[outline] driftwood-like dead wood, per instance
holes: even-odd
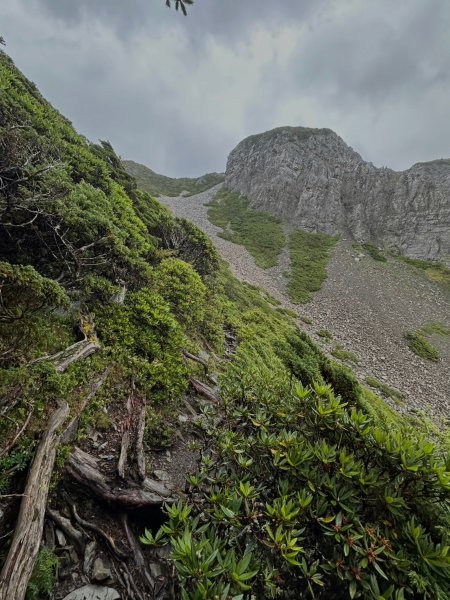
[[[146,403],[145,398],[135,394],[135,385],[132,381],[132,390],[127,401],[127,413],[121,424],[122,436],[120,454],[117,469],[118,474],[123,480],[126,477],[127,463],[129,459],[130,447],[134,447],[134,456],[137,468],[138,476],[141,480],[145,479],[146,463],[143,443],[145,427],[146,409]]]
[[[132,417],[131,411],[132,407],[133,395],[133,390],[128,397],[127,404],[127,415],[122,423],[122,428],[123,432],[122,436],[120,454],[118,462],[117,470],[119,477],[125,479],[125,470],[127,462],[128,456],[128,451],[130,444],[131,437]]]
[[[146,475],[146,461],[144,449],[143,444],[145,428],[146,414],[146,403],[145,398],[142,398],[141,406],[137,417],[136,440],[135,445],[136,461],[137,465],[138,475],[141,480],[144,480]]]
[[[61,530],[67,537],[73,541],[76,547],[79,551],[82,556],[85,550],[85,543],[83,534],[77,529],[73,526],[70,520],[62,515],[57,511],[47,506],[47,514],[52,520]]]
[[[109,366],[100,375],[95,378],[90,386],[89,390],[78,407],[76,413],[71,420],[61,436],[61,443],[67,444],[75,440],[78,428],[80,417],[87,405],[97,393],[104,384],[108,376],[111,369]]]
[[[127,513],[123,513],[121,519],[127,539],[134,555],[134,561],[141,575],[143,575],[144,583],[148,585],[153,593],[155,581],[147,568],[147,564],[140,546],[129,526]]]
[[[84,340],[74,345],[70,348],[62,351],[61,356],[53,359],[56,371],[60,373],[64,372],[71,364],[79,360],[86,358],[100,349],[100,344],[95,340]]]
[[[118,548],[113,538],[96,525],[82,518],[78,513],[75,505],[71,505],[72,513],[76,522],[85,529],[87,529],[95,533],[101,537],[107,544],[111,550],[117,557],[121,559],[126,559],[129,554],[123,551]]]
[[[220,402],[220,397],[218,393],[213,389],[204,383],[196,379],[191,377],[189,381],[195,390],[195,391],[209,400],[214,403]]]
[[[73,452],[66,465],[66,472],[72,479],[100,498],[112,505],[119,506],[126,508],[134,508],[155,506],[160,505],[165,502],[173,502],[174,500],[172,492],[169,488],[151,480],[144,480],[142,487],[117,487],[101,473],[98,467],[97,459],[76,447]],[[147,487],[146,482],[150,482]]]
[[[193,361],[203,366],[206,375],[207,373],[208,375],[209,366],[207,362],[199,357],[185,350],[182,351],[184,357]]]
[[[47,355],[38,358],[27,364],[30,365],[45,361],[49,361],[53,363],[57,372],[60,373],[64,372],[72,363],[87,357],[100,349],[100,345],[96,337],[94,335],[93,337],[84,339],[75,343],[61,351],[51,356]]]
[[[42,537],[46,505],[50,481],[54,466],[56,451],[60,439],[59,430],[69,415],[69,405],[65,402],[61,402],[59,406],[51,415],[46,429],[39,444],[33,461],[28,474],[27,481],[12,542],[0,576],[0,599],[15,600],[24,600],[29,579],[32,573]]]

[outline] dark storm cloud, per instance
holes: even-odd
[[[450,155],[450,120],[447,115],[450,97],[450,4],[447,0],[377,0],[196,0],[188,18],[167,9],[162,0],[3,0],[0,9],[0,33],[7,39],[7,49],[18,65],[60,111],[67,115],[79,130],[91,139],[109,139],[122,156],[143,162],[158,171],[173,175],[193,175],[212,170],[223,170],[228,152],[244,136],[284,124],[333,128],[368,160],[402,169],[417,161]]]

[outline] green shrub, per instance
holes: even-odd
[[[450,289],[450,268],[441,263],[408,258],[409,257],[398,257],[398,259],[424,272],[430,281],[436,282],[442,285],[447,289]]]
[[[310,317],[306,316],[300,316],[300,320],[306,324],[310,324],[309,325],[313,323],[313,321]]]
[[[420,330],[415,332],[409,332],[405,334],[405,338],[408,346],[410,350],[420,357],[434,362],[438,361],[440,356],[439,351],[430,344]]]
[[[162,261],[155,270],[156,289],[159,293],[169,304],[172,311],[180,322],[187,327],[191,328],[197,325],[203,320],[205,311],[206,288],[200,277],[188,263],[175,258],[171,258]]]
[[[332,334],[327,330],[323,329],[320,330],[316,332],[318,336],[327,340],[332,340],[333,338]]]
[[[43,600],[47,598],[51,598],[56,579],[56,569],[58,565],[58,559],[50,548],[43,546],[40,550],[38,554],[31,578],[28,585],[26,595],[26,600]]]
[[[0,261],[0,366],[11,366],[29,358],[39,352],[44,353],[60,341],[68,338],[67,329],[70,329],[64,321],[64,317],[55,314],[56,309],[66,312],[70,305],[69,297],[63,287],[55,281],[39,274],[32,266],[12,265],[6,262]]]
[[[148,533],[141,540],[152,545],[170,543],[171,553],[180,581],[181,597],[186,600],[248,596],[294,598],[311,597],[338,600],[342,598],[383,598],[395,600],[406,598],[446,599],[450,591],[450,558],[444,530],[448,528],[450,476],[438,449],[427,440],[415,437],[413,429],[383,431],[365,413],[347,406],[346,399],[335,396],[329,386],[317,384],[311,389],[276,382],[277,376],[264,365],[261,370],[256,362],[249,375],[247,365],[230,365],[221,385],[224,406],[226,427],[217,428],[218,409],[210,406],[205,413],[205,427],[214,442],[209,452],[203,454],[199,473],[187,479],[190,486],[186,501],[167,507],[168,521],[156,535]]]
[[[321,372],[324,379],[333,389],[335,393],[343,397],[352,406],[359,406],[361,398],[361,387],[357,379],[350,368],[345,365],[339,364],[331,360],[323,358],[321,366]]]
[[[332,349],[331,353],[334,357],[339,359],[343,361],[348,361],[358,365],[359,360],[357,356],[353,352],[346,350],[339,344]]]
[[[314,233],[298,230],[290,233],[289,243],[291,263],[291,272],[287,273],[288,279],[288,293],[293,302],[298,303],[306,303],[310,301],[314,292],[318,291],[326,277],[326,268],[330,255],[332,249],[337,239],[321,233]]]
[[[368,385],[381,391],[385,396],[393,399],[399,401],[403,400],[403,394],[398,390],[389,386],[373,377],[370,376],[366,378],[366,382]]]
[[[155,400],[179,396],[184,390],[187,384],[187,373],[182,360],[182,349],[186,343],[183,333],[168,304],[160,295],[144,287],[140,291],[127,294],[124,305],[112,304],[104,307],[97,317],[97,325],[99,336],[104,344],[114,349],[116,358],[121,357],[129,367],[137,383],[144,387],[147,393],[152,393]]]
[[[375,260],[381,262],[387,262],[386,258],[378,248],[371,242],[367,242],[362,245],[362,248]]]

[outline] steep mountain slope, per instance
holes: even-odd
[[[276,309],[266,292],[238,281],[225,269],[208,237],[188,221],[175,218],[151,196],[138,190],[109,143],[90,144],[47,102],[4,53],[0,56],[0,113],[0,600],[173,600],[242,599],[244,593],[261,597],[337,599],[348,597],[420,598],[424,590],[438,600],[447,600],[450,590],[448,547],[443,534],[449,527],[448,497],[450,486],[445,435],[426,421],[402,419],[356,379],[351,370],[325,355],[286,311]]]
[[[445,419],[450,410],[449,386],[450,374],[450,337],[443,338],[441,361],[433,363],[415,355],[408,349],[405,333],[411,330],[418,330],[430,322],[440,322],[450,329],[450,289],[428,279],[421,270],[391,257],[384,262],[376,261],[365,251],[344,240],[339,241],[327,268],[328,276],[321,288],[308,303],[297,306],[289,300],[285,276],[291,266],[281,254],[280,265],[266,269],[261,268],[245,247],[222,235],[220,228],[209,221],[208,212],[217,187],[197,196],[186,198],[161,197],[160,201],[177,217],[189,219],[210,236],[215,246],[238,278],[265,290],[299,318],[306,318],[311,321],[303,326],[325,352],[330,353],[339,345],[354,354],[356,362],[350,364],[363,381],[369,376],[401,391],[401,402],[388,399],[392,406],[403,413],[425,410],[437,419]],[[330,340],[316,334],[322,331],[330,332]]]
[[[344,234],[358,241],[370,240],[381,246],[388,246],[408,257],[450,262],[450,160],[438,160],[427,163],[420,163],[403,172],[396,172],[386,168],[380,169],[365,161],[336,134],[328,129],[312,129],[300,127],[282,127],[244,139],[229,155],[226,172],[225,186],[248,197],[252,207],[269,211],[288,222],[311,231],[319,231],[333,235]]]
[[[217,173],[211,173],[195,178],[172,178],[162,175],[156,173],[147,167],[143,165],[130,160],[124,160],[123,163],[126,171],[135,178],[139,186],[142,190],[155,196],[163,195],[172,196],[177,196],[183,192],[191,194],[197,194],[216,185],[224,180],[224,175]]]

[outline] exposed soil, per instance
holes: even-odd
[[[393,258],[386,263],[379,262],[353,248],[349,240],[341,239],[336,246],[328,267],[328,279],[307,305],[293,305],[285,294],[286,283],[283,273],[289,263],[288,253],[284,251],[278,266],[266,270],[260,269],[245,248],[217,236],[221,230],[208,220],[206,203],[210,202],[220,185],[195,196],[172,198],[160,197],[160,201],[177,216],[191,220],[210,236],[223,258],[228,262],[233,273],[241,280],[263,288],[286,307],[312,319],[313,323],[307,326],[299,319],[299,326],[305,329],[324,351],[329,353],[337,343],[358,355],[359,365],[350,365],[362,381],[369,375],[400,390],[404,395],[404,405],[392,404],[399,411],[423,410],[437,420],[446,419],[450,416],[450,349],[449,338],[435,339],[442,358],[436,363],[418,357],[408,349],[404,336],[406,332],[418,329],[430,321],[438,321],[450,327],[450,294],[442,287],[429,281],[424,273]],[[333,339],[327,342],[315,333],[323,328],[331,332]]]

